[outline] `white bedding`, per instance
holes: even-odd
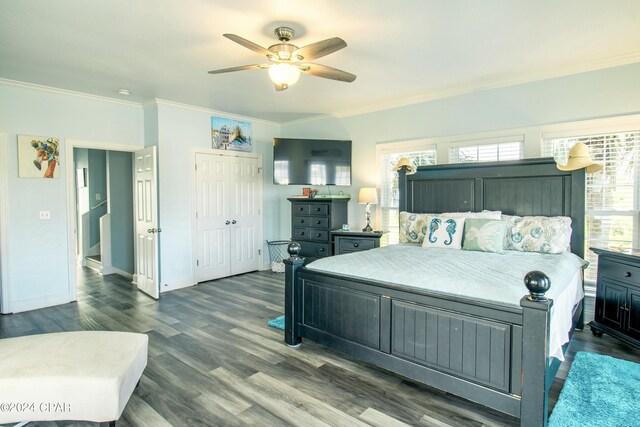
[[[308,269],[367,279],[403,287],[424,289],[432,293],[455,296],[520,309],[520,299],[528,293],[522,278],[531,270],[541,270],[551,279],[551,287],[546,296],[554,301],[551,313],[550,336],[550,356],[564,361],[561,346],[569,340],[569,332],[572,325],[572,308],[584,297],[582,285],[582,269],[585,265],[585,261],[570,253],[552,255],[511,251],[504,254],[421,247],[415,244],[397,244],[362,252],[319,259],[307,265]]]

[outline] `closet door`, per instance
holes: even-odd
[[[197,250],[196,271],[196,281],[201,282],[231,275],[231,266],[229,250],[230,244],[231,218],[229,212],[229,183],[230,177],[229,158],[221,155],[201,154],[196,154],[196,246]]]
[[[232,275],[258,270],[259,266],[258,250],[260,246],[257,240],[259,235],[258,231],[261,224],[260,206],[258,158],[235,157],[231,159],[231,174],[229,199],[230,216],[232,220],[230,244],[231,264],[231,271]]]

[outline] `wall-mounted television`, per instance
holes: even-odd
[[[285,185],[328,185],[351,186],[351,152],[352,144],[350,140],[299,139],[293,138],[274,138],[274,184]]]

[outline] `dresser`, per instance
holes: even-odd
[[[311,261],[315,259],[334,255],[331,237],[331,230],[342,227],[342,225],[348,223],[348,216],[347,209],[350,198],[346,197],[334,198],[330,197],[300,198],[287,198],[291,203],[291,239],[302,245],[300,255]]]
[[[331,233],[333,237],[334,247],[334,254],[337,255],[363,251],[387,245],[387,240],[388,232],[378,231],[369,232],[336,230]]]
[[[588,323],[595,336],[601,336],[604,332],[636,347],[640,349],[640,250],[634,249],[624,251],[596,248],[589,248],[598,255],[598,271],[594,321]]]

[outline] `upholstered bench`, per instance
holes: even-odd
[[[4,339],[0,339],[0,424],[24,421],[44,421],[77,420],[99,422],[109,422],[113,425],[121,415],[147,364],[148,337],[144,334],[100,331],[83,331],[45,334]]]

